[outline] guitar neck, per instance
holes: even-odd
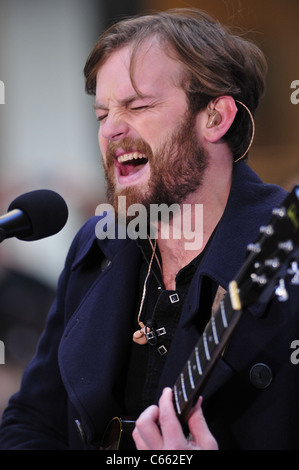
[[[226,294],[215,314],[208,323],[201,337],[197,343],[175,384],[173,387],[173,401],[177,415],[182,424],[186,423],[192,409],[201,393],[204,386],[215,364],[220,356],[242,313],[236,282],[231,282],[229,294]]]

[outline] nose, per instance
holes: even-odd
[[[122,118],[115,116],[109,114],[105,120],[105,121],[101,123],[100,128],[100,133],[102,137],[110,141],[114,141],[122,139],[128,135],[130,129],[128,123]]]

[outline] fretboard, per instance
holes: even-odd
[[[190,413],[204,386],[214,366],[221,354],[242,313],[241,309],[234,309],[232,306],[231,296],[226,294],[215,314],[210,320],[195,347],[176,382],[173,388],[173,400],[178,417],[182,423],[186,423]]]

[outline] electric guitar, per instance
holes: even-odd
[[[249,245],[246,261],[234,279],[230,282],[228,291],[215,313],[207,325],[173,387],[173,400],[176,413],[178,418],[183,425],[187,422],[192,410],[206,383],[213,368],[223,351],[242,314],[242,310],[258,301],[268,303],[275,292],[280,301],[286,301],[288,294],[283,280],[291,274],[293,284],[299,285],[299,268],[297,264],[299,257],[299,184],[286,198],[280,208],[273,210],[270,222],[265,226],[260,227],[260,234],[255,243]],[[113,450],[121,449],[123,438],[126,443],[124,449],[134,448],[133,442],[129,443],[134,425],[134,420],[123,420],[119,418],[113,418],[108,425],[100,445],[100,449]]]

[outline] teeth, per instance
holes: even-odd
[[[129,161],[140,159],[143,159],[147,157],[143,154],[136,152],[132,152],[134,153],[124,154],[118,157],[118,159],[117,159],[119,163],[123,163]]]

